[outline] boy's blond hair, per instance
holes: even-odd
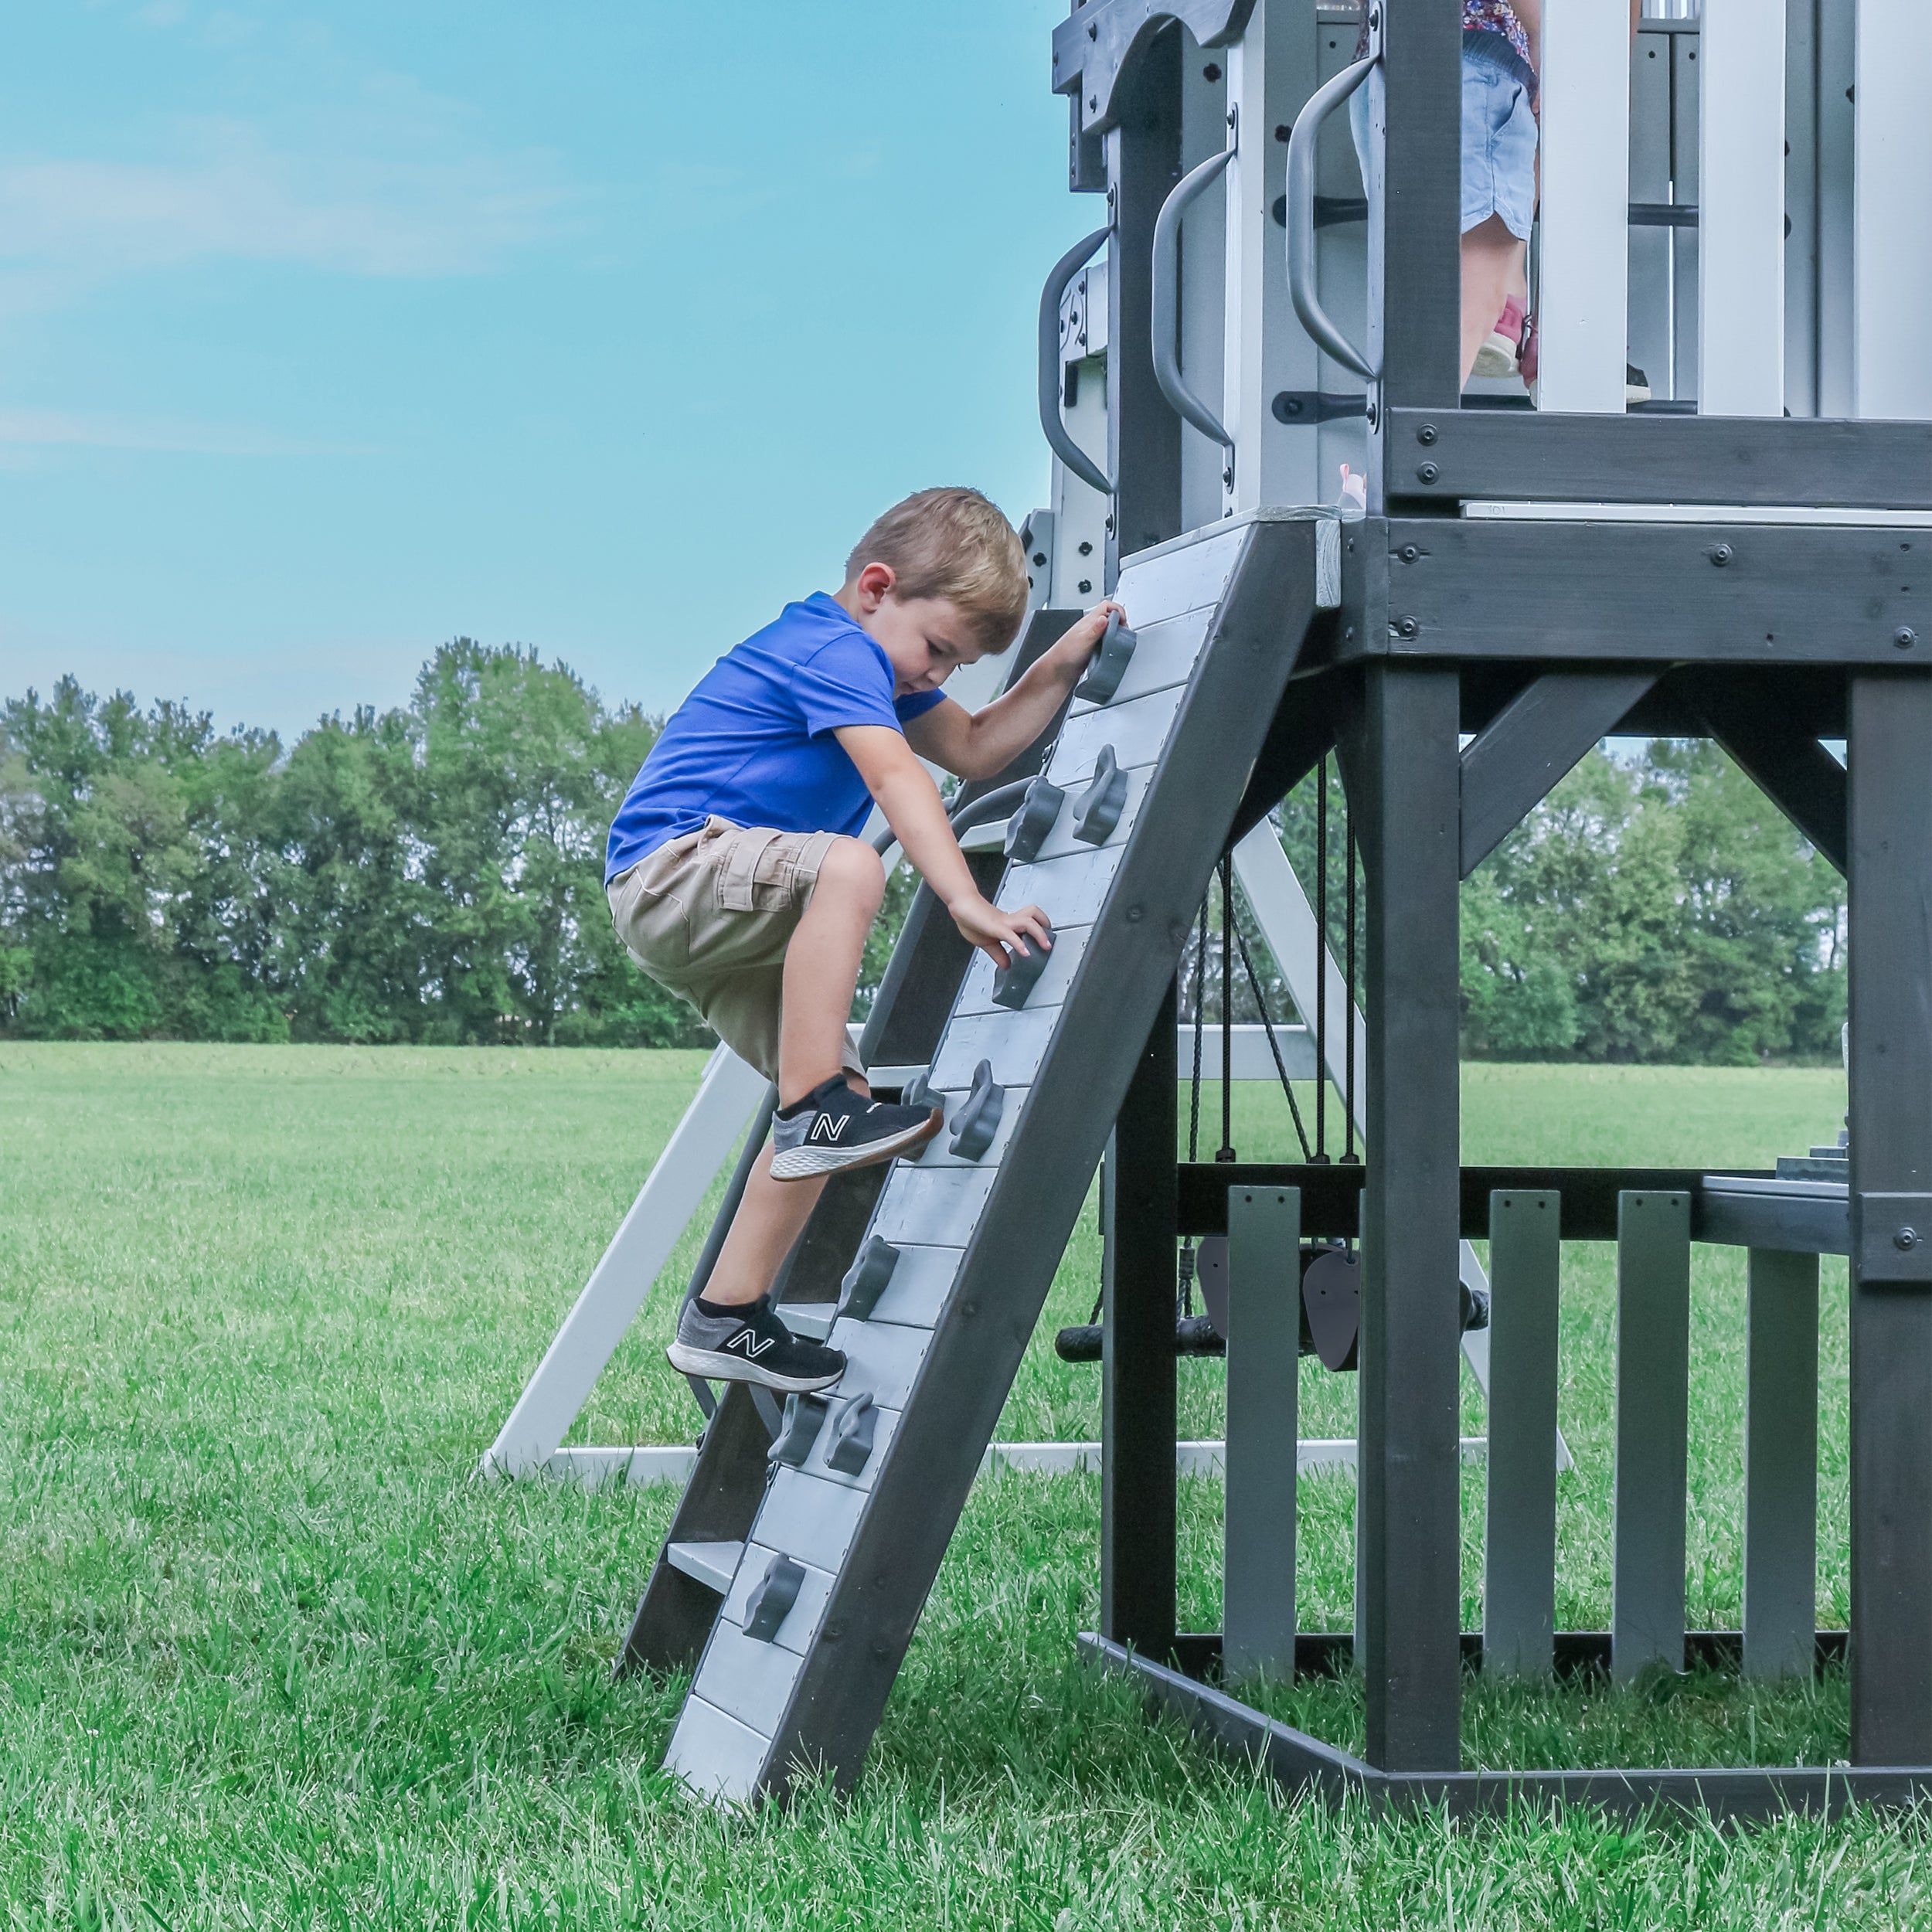
[[[866,531],[846,560],[846,583],[852,583],[869,563],[884,563],[895,572],[894,595],[903,600],[940,598],[954,604],[988,653],[1002,652],[1013,641],[1026,611],[1029,587],[1024,549],[1009,521],[989,499],[974,488],[947,487],[920,491],[888,509]]]

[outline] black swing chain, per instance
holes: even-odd
[[[1223,900],[1221,945],[1222,1052],[1221,1061],[1222,1143],[1214,1158],[1217,1163],[1234,1162],[1238,1158],[1232,1141],[1232,1035],[1233,992],[1232,956],[1234,924],[1232,855],[1224,855],[1220,862],[1220,880]]]
[[[1317,836],[1315,961],[1315,1148],[1310,1158],[1311,1164],[1328,1165],[1326,1143],[1327,1057],[1326,1053],[1328,940],[1327,887],[1328,863],[1328,757],[1324,753],[1318,764],[1316,806]]]
[[[1356,938],[1356,852],[1352,808],[1345,785],[1343,798],[1346,868],[1345,891],[1345,981],[1347,998],[1344,1095],[1345,1100],[1346,1145],[1342,1158],[1345,1164],[1359,1164],[1360,1156],[1356,1148],[1355,1067],[1356,1039],[1354,1019],[1358,1011]]]

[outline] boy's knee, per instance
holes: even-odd
[[[840,896],[868,905],[874,911],[883,900],[886,880],[882,859],[869,844],[855,838],[842,836],[833,842],[820,866],[817,883],[821,889],[829,884]]]

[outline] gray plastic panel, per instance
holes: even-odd
[[[830,1573],[808,1565],[794,1607],[772,1643],[802,1655],[818,1628],[834,1579]],[[754,1543],[747,1546],[747,1556],[720,1613],[726,1622],[742,1630],[749,1594],[777,1556],[791,1553],[776,1551]]]
[[[999,1009],[975,1015],[957,1017],[949,1022],[927,1077],[934,1090],[962,1094],[971,1086],[974,1071],[981,1059],[990,1062],[995,1081],[1005,1087],[1030,1085],[1053,1029],[1058,1009],[1034,1009],[1030,1005],[1017,1012]]]
[[[835,1573],[849,1549],[865,1498],[849,1488],[800,1471],[781,1467],[770,1485],[748,1540],[789,1555],[811,1566]]]
[[[1046,965],[1021,1012],[1030,1012],[1055,1007],[1063,1000],[1067,985],[1085,950],[1090,925],[1054,927],[1053,943]],[[1014,1010],[994,1005],[992,997],[995,968],[986,954],[977,954],[968,971],[954,1012],[957,1016],[1006,1012]]]
[[[794,1336],[822,1342],[832,1328],[836,1304],[831,1302],[781,1304],[777,1312],[782,1322]]]
[[[958,1248],[910,1246],[903,1248],[891,1281],[875,1307],[870,1321],[925,1329],[935,1326],[956,1279],[963,1250]]]
[[[986,1152],[976,1161],[950,1152],[954,1117],[967,1097],[965,1089],[937,1089],[947,1111],[947,1127],[922,1149],[915,1165],[924,1169],[950,1167],[997,1167],[1013,1134],[1021,1107],[1030,1088],[1026,1086],[1011,1086],[1002,1080],[1004,1095],[998,1124]]]
[[[930,1334],[926,1329],[886,1324],[842,1320],[835,1325],[831,1345],[848,1355],[848,1366],[835,1393],[841,1400],[862,1392],[870,1393],[881,1408],[903,1409],[924,1355]],[[812,1453],[816,1461],[825,1444],[822,1438]]]
[[[702,1794],[716,1800],[747,1802],[755,1794],[758,1775],[769,1747],[769,1740],[694,1695],[687,1699],[675,1727],[665,1760],[665,1767]]]
[[[666,1545],[665,1556],[673,1567],[723,1594],[730,1588],[744,1549],[743,1542],[734,1540],[672,1543]]]
[[[1088,701],[1076,699],[1069,714],[1075,717],[1126,704],[1156,691],[1185,684],[1191,674],[1213,614],[1206,608],[1138,628],[1136,648],[1115,694],[1107,706],[1095,706]]]
[[[768,1738],[775,1733],[803,1662],[801,1653],[775,1642],[753,1639],[736,1623],[720,1623],[715,1629],[694,1682],[694,1693],[741,1723]],[[798,1612],[795,1604],[786,1622]]]
[[[923,1170],[901,1163],[896,1165],[883,1193],[870,1230],[897,1246],[911,1243],[964,1248],[989,1192],[995,1169],[983,1165]]]
[[[1098,913],[1117,867],[1118,845],[1100,848],[1083,847],[1070,855],[1053,860],[1008,868],[995,900],[1003,910],[1015,910],[1029,903],[1039,906],[1055,929],[1091,924]]]
[[[1137,629],[1218,601],[1224,592],[1246,537],[1245,524],[1189,542],[1181,541],[1123,558],[1114,597],[1127,610],[1128,623]]]
[[[1185,687],[1179,684],[1125,703],[1119,702],[1071,718],[1063,727],[1049,767],[1052,782],[1069,791],[1068,806],[1062,808],[1061,822],[1066,821],[1073,796],[1092,772],[1102,747],[1112,745],[1118,766],[1128,769],[1156,764],[1173,726]]]

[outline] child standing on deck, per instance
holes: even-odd
[[[686,1302],[667,1355],[680,1372],[801,1392],[832,1386],[845,1367],[842,1353],[794,1337],[773,1312],[769,1291],[829,1174],[914,1152],[940,1128],[941,1111],[872,1101],[846,1027],[864,946],[886,886],[879,855],[858,837],[876,801],[905,853],[970,941],[1004,968],[1017,950],[1051,947],[1048,920],[1037,906],[1002,912],[978,891],[922,757],[968,780],[997,775],[1049,724],[1084,668],[1114,605],[1104,603],[1072,628],[1002,698],[972,714],[940,690],[952,669],[1008,648],[1026,612],[1027,585],[1022,547],[1005,516],[978,492],[946,488],[915,494],[879,517],[849,555],[842,589],[798,602],[719,661],[668,722],[612,824],[606,889],[618,933],[643,970],[694,1005],[723,1040],[778,1086],[772,1139],[759,1155],[702,1296]]]

